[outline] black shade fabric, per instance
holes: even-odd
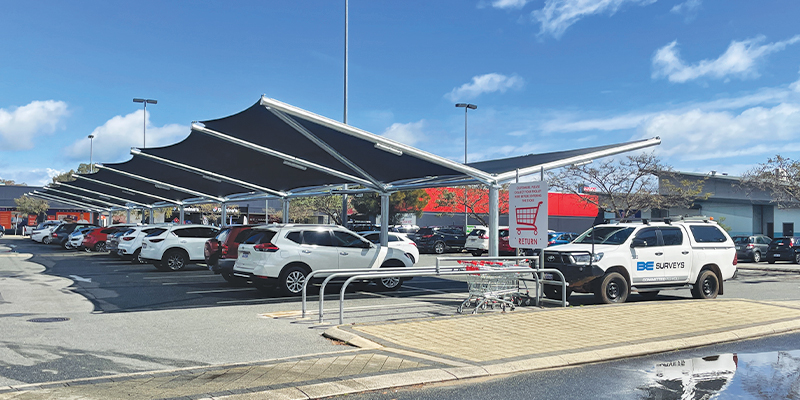
[[[160,197],[151,197],[86,181],[78,181],[75,186],[145,204],[160,203],[164,198],[178,202],[199,197],[225,199],[235,195],[299,193],[311,189],[323,189],[331,185],[371,182],[373,188],[401,190],[405,187],[472,183],[515,170],[585,155],[636,143],[634,142],[471,163],[463,170],[451,161],[438,156],[422,153],[407,147],[400,155],[375,147],[383,139],[286,105],[282,106],[276,101],[264,99],[240,113],[219,119],[203,121],[204,128],[196,128],[181,142],[163,147],[141,149],[133,159],[122,163],[104,165],[109,168],[86,176],[96,180]],[[167,190],[163,186],[117,173],[113,169],[190,190]],[[307,165],[305,169],[286,164],[297,164],[297,159],[332,171],[322,171]],[[213,132],[228,136],[238,143],[215,136]],[[284,158],[269,152],[283,153]],[[257,147],[269,149],[266,153]]]
[[[468,165],[474,168],[493,174],[497,174],[539,165],[589,154],[622,146],[639,142],[646,142],[647,140],[628,142],[624,143],[563,151],[538,154],[532,154],[508,158],[469,163]]]

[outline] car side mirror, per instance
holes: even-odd
[[[644,247],[646,246],[646,241],[642,239],[638,238],[634,238],[632,241],[630,246],[631,248]]]

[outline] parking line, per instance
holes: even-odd
[[[269,318],[282,318],[302,315],[302,310],[291,310],[289,311],[281,311],[259,314],[260,317]],[[345,309],[345,312],[366,310],[382,308],[386,308],[388,305],[374,305],[372,306],[365,306],[349,307]],[[396,307],[415,306],[420,305],[420,302],[415,302],[411,303],[407,303],[391,304],[392,307]],[[338,314],[339,309],[338,308],[325,309],[323,313],[333,313]],[[319,315],[318,310],[307,310],[307,314]]]
[[[447,294],[459,292],[464,292],[464,290],[462,289],[447,291],[446,291],[431,289],[422,288],[413,286],[403,285],[404,289],[405,288],[415,289],[415,291],[426,291],[443,294]]]
[[[220,278],[216,275],[164,275],[166,276],[148,277],[144,277],[141,279],[147,279],[152,280],[159,279],[163,279],[186,278]]]
[[[257,289],[253,288],[232,288],[230,289],[206,290],[200,291],[189,291],[185,293],[189,294],[193,294],[214,293],[234,292],[245,291],[254,291]]]

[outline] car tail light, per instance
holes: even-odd
[[[552,245],[555,244],[555,240],[551,240],[553,241],[549,241],[548,244],[548,245]]]
[[[414,241],[410,241],[412,242],[409,242],[409,244],[414,245],[416,248],[417,246],[417,245]]]
[[[482,235],[481,234],[480,239],[485,239],[483,240],[488,239],[489,239],[488,235]]]
[[[254,246],[254,250],[262,252],[275,252],[279,250],[279,248],[275,245],[271,243],[261,243]]]
[[[165,238],[161,238],[157,239],[150,239],[149,241],[152,243],[158,243],[163,241],[164,239]]]
[[[135,237],[134,237],[128,236],[130,237],[123,237],[122,239],[125,241],[129,241],[134,240]]]
[[[428,235],[424,235],[423,234],[422,239],[424,239],[430,238],[434,235],[430,234]]]
[[[223,258],[228,254],[229,248],[228,246],[223,244],[222,246],[221,244],[221,254]]]
[[[734,266],[738,264],[738,256],[735,252],[734,255],[733,264]]]
[[[746,248],[751,249],[755,247],[754,244],[748,244],[746,247]]]

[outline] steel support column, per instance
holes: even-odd
[[[381,203],[381,219],[380,236],[380,240],[381,246],[388,247],[388,236],[389,214],[389,207],[390,193],[380,193]]]
[[[489,251],[489,257],[497,257],[499,254],[499,186],[495,185],[490,185],[489,188]]]
[[[131,223],[131,214],[130,209],[129,207],[126,211],[126,223]]]
[[[344,193],[342,195],[342,209],[341,216],[342,226],[347,227],[348,225],[348,194]],[[348,186],[346,183],[344,186],[344,190],[348,190]]]
[[[227,221],[227,203],[223,202],[221,204],[221,225],[219,226],[225,226],[228,224]]]
[[[282,210],[283,218],[282,216],[283,223],[289,223],[289,217],[290,199],[286,198],[285,197],[282,201]]]
[[[185,218],[185,209],[183,204],[179,205],[179,224],[184,224]]]

